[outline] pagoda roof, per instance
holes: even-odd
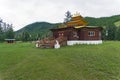
[[[67,27],[68,25],[68,27],[71,26],[85,26],[89,23],[86,21],[85,21],[83,17],[78,13],[75,13],[77,14],[73,14],[75,15],[71,17],[71,20],[65,23]]]
[[[75,20],[77,21],[72,21],[65,23],[67,26],[75,25],[76,26],[81,26],[89,24],[84,20]]]

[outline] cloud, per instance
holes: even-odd
[[[30,23],[38,21],[46,21],[55,23],[58,22],[62,22],[64,17],[64,13],[68,10],[74,13],[77,11],[81,13],[81,15],[86,16],[96,17],[109,16],[119,14],[120,10],[119,6],[120,4],[120,0],[87,0],[11,0],[0,0],[0,17],[4,19],[4,21],[5,21],[9,23],[13,23],[15,31],[21,28]]]

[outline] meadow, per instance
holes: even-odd
[[[120,80],[120,42],[118,41],[106,41],[102,44],[98,45],[82,45],[66,46],[62,47],[59,49],[44,49],[36,48],[34,43],[29,43],[31,42],[25,43],[18,43],[12,44],[0,43],[0,80]]]

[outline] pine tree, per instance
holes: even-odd
[[[11,26],[5,33],[6,34],[6,38],[9,39],[13,39],[15,34]]]

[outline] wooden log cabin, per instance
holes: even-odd
[[[53,33],[53,38],[55,39],[60,37],[64,37],[67,38],[67,45],[82,44],[101,44],[102,42],[102,38],[100,37],[102,37],[101,33],[102,29],[102,27],[94,26],[87,26],[88,23],[86,22],[80,14],[77,13],[73,15],[72,14],[71,19],[67,19],[69,18],[71,18],[67,16],[66,21],[64,24],[65,26],[61,28],[51,29],[51,30]],[[69,14],[70,13],[66,14],[69,15]]]

